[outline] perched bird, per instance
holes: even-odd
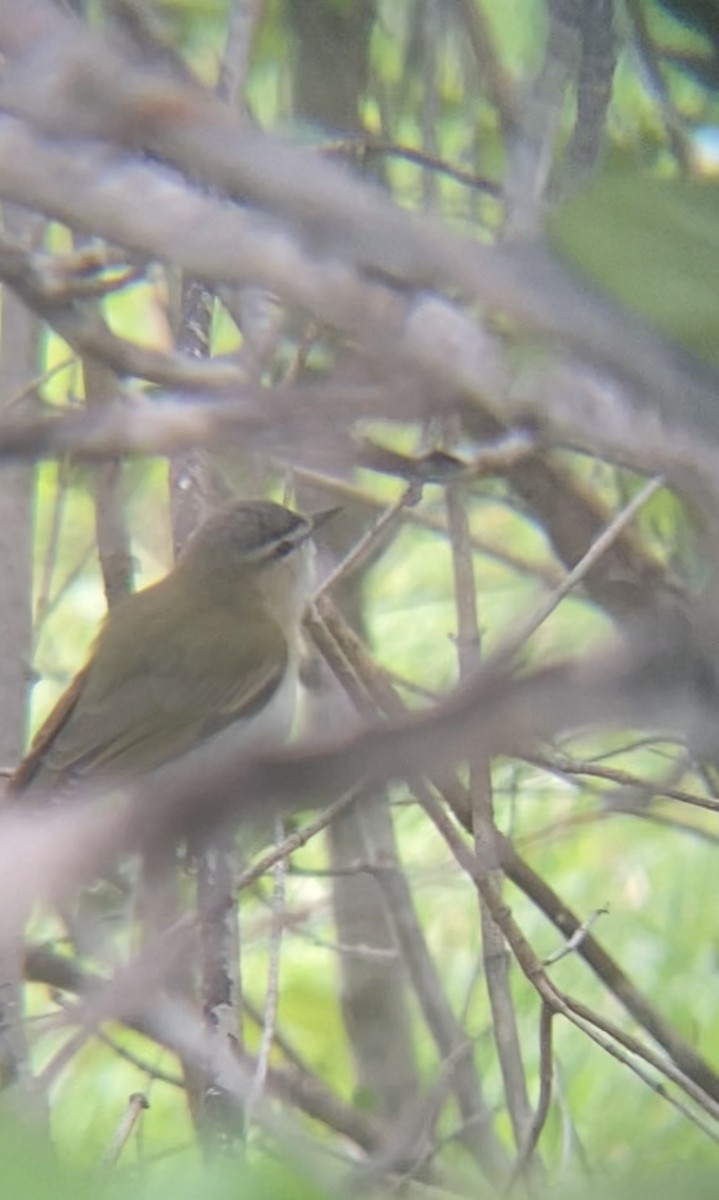
[[[311,534],[336,509],[307,518],[271,501],[232,502],[212,515],[191,539],[172,570],[163,580],[122,600],[109,613],[88,662],[49,717],[14,776],[11,790],[33,794],[71,791],[89,777],[106,782],[131,778],[203,753],[209,766],[227,749],[252,751],[275,745],[288,737],[294,716],[298,676],[300,621],[313,583]]]

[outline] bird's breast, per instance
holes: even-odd
[[[255,713],[232,722],[217,733],[212,734],[197,746],[152,772],[154,778],[164,784],[176,777],[180,784],[186,771],[210,775],[230,764],[268,752],[285,744],[291,733],[296,711],[299,676],[296,662],[291,658],[280,682],[265,704]]]

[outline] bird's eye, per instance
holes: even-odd
[[[292,541],[287,539],[278,543],[275,549],[275,556],[280,558],[285,556],[291,552],[295,547],[295,543]]]

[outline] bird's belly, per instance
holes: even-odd
[[[284,744],[288,739],[292,730],[296,708],[298,685],[297,671],[293,665],[286,672],[281,682],[266,704],[255,714],[232,723],[183,755],[151,772],[153,778],[162,783],[175,782],[181,784],[183,776],[187,771],[211,774],[229,764],[264,753]]]
[[[250,755],[271,749],[286,742],[292,730],[296,709],[298,685],[297,671],[293,667],[287,669],[282,680],[266,704],[257,712],[249,717],[234,722],[218,733],[211,736],[198,750],[206,749],[215,754],[231,753],[235,756],[244,753]]]

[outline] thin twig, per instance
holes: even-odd
[[[2,413],[4,417],[32,396],[40,396],[42,388],[60,373],[76,366],[76,359],[74,355],[58,362],[25,384],[5,400],[2,407]]]
[[[44,556],[33,621],[34,633],[34,641],[37,642],[39,631],[46,618],[50,603],[50,596],[57,558],[67,490],[67,467],[63,461],[57,464],[55,492],[51,512],[51,522]]]
[[[416,505],[421,497],[421,486],[411,483],[397,500],[383,512],[368,531],[358,541],[323,582],[311,599],[315,604],[323,594],[329,592],[365,563],[378,544],[385,536],[393,524],[398,521],[404,508]]]
[[[341,813],[354,804],[361,792],[361,785],[356,785],[345,794],[324,809],[318,817],[287,836],[277,845],[268,851],[249,867],[239,874],[235,882],[235,890],[237,894],[245,890],[280,862],[286,859],[297,850],[303,847],[323,830]]]
[[[145,1094],[137,1092],[129,1096],[125,1113],[103,1156],[103,1161],[109,1165],[115,1165],[140,1118],[143,1112],[149,1109],[149,1102]]]
[[[366,161],[379,156],[396,157],[442,175],[478,192],[500,198],[502,194],[501,184],[489,177],[467,170],[447,161],[436,154],[368,134],[363,132],[361,135],[346,137],[331,142],[321,147],[322,151],[328,155],[360,157]]]
[[[529,617],[513,624],[512,633],[506,637],[492,656],[493,660],[514,655],[544,623],[564,599],[598,562],[649,499],[663,486],[664,480],[660,475],[648,482],[620,512],[613,518],[579,561],[566,576],[563,582]]]
[[[148,1062],[123,1045],[101,1028],[95,1030],[95,1037],[110,1049],[116,1055],[131,1064],[151,1080],[166,1084],[172,1087],[182,1089],[184,1085],[184,1081],[181,1075],[166,1071]]]
[[[579,947],[586,936],[601,915],[606,915],[609,911],[608,906],[604,906],[592,912],[573,933],[563,946],[543,960],[544,967],[552,965],[573,952]]]
[[[275,1035],[279,998],[280,953],[284,926],[284,914],[286,899],[286,860],[280,857],[273,868],[274,882],[272,905],[272,923],[263,1026],[255,1073],[247,1100],[245,1115],[246,1125],[250,1125],[255,1107],[265,1088],[271,1050]],[[281,845],[284,840],[282,823],[279,817],[276,821],[276,845]]]
[[[134,563],[128,526],[123,504],[124,479],[121,460],[117,459],[96,466],[93,473],[96,540],[108,608],[112,607],[133,590],[134,576]],[[115,400],[119,390],[119,381],[112,371],[90,357],[82,357],[82,368],[87,409],[89,413],[101,411]]]
[[[563,1014],[571,1023],[587,1031],[592,1024],[633,1054],[644,1060],[679,1086],[706,1112],[719,1120],[719,1103],[712,1098],[710,1091],[705,1091],[667,1059],[663,1058],[641,1042],[578,1001],[565,996],[551,983],[536,955],[517,925],[509,909],[504,907],[494,889],[487,881],[478,862],[469,850],[442,809],[431,796],[420,792],[419,797],[423,807],[449,845],[457,860],[486,898],[493,915],[508,941],[526,977],[552,1011]],[[602,1038],[592,1030],[590,1036],[621,1061],[634,1069],[630,1059],[608,1040]]]
[[[602,766],[592,762],[574,760],[563,754],[553,752],[551,758],[544,755],[530,755],[525,759],[546,770],[559,772],[565,775],[575,775],[603,780],[616,784],[621,787],[635,788],[654,796],[662,797],[712,812],[719,812],[719,800],[701,796],[687,790],[669,786],[661,780],[657,781],[644,778],[624,769]]]
[[[483,965],[492,1016],[492,1030],[516,1145],[519,1149],[527,1140],[532,1117],[529,1103],[515,1008],[510,986],[507,948],[501,931],[492,918],[483,896],[479,893]],[[480,621],[469,533],[469,522],[462,494],[457,487],[449,487],[446,494],[448,521],[451,541],[458,629],[457,647],[460,677],[466,679],[477,668],[481,655]],[[496,843],[490,765],[484,761],[471,767],[469,788],[472,804],[472,824],[477,854],[498,892],[502,885],[502,874],[494,849]]]
[[[244,1095],[246,1081],[256,1069],[256,1060],[243,1053],[240,1057],[228,1048],[209,1041],[206,1027],[183,1007],[170,1000],[161,1000],[145,988],[142,994],[147,1002],[142,1007],[133,1001],[128,1014],[122,994],[106,995],[116,984],[83,969],[76,961],[49,951],[43,947],[31,947],[26,959],[26,978],[68,991],[83,997],[104,997],[103,1009],[132,1029],[179,1056],[191,1059],[198,1068],[204,1067],[207,1053],[213,1052],[215,1065],[222,1061],[235,1085],[235,1094]],[[372,1152],[383,1142],[381,1130],[371,1116],[347,1105],[313,1074],[278,1034],[275,1040],[293,1065],[289,1070],[270,1069],[267,1087],[273,1097],[295,1105],[313,1119],[320,1121],[367,1152]],[[261,1017],[256,1013],[253,1017],[261,1025]]]
[[[255,38],[261,21],[264,7],[264,0],[233,0],[230,8],[227,39],[220,70],[217,87],[217,96],[233,107],[237,106],[243,97]]]
[[[605,1023],[598,1020],[597,1015],[582,1007],[587,1016],[577,1014],[578,1002],[572,1002],[572,1008],[576,1010],[571,1015],[572,1022],[607,1053],[638,1076],[653,1092],[669,1103],[694,1124],[714,1142],[719,1142],[719,1134],[714,1127],[707,1125],[700,1117],[656,1080],[616,1044],[592,1027],[598,1025],[601,1030]],[[697,1104],[712,1117],[714,1122],[719,1122],[719,1108],[707,1100],[705,1096],[693,1090],[686,1080],[668,1064],[662,1063],[643,1046],[630,1047],[631,1052],[646,1060],[658,1071],[687,1092]],[[624,1045],[628,1040],[626,1035],[621,1035],[618,1040]]]
[[[616,997],[663,1047],[675,1062],[710,1095],[719,1098],[719,1079],[709,1065],[678,1033],[636,987],[616,962],[589,934],[576,951],[592,968]],[[355,634],[346,628],[346,624],[325,595],[318,606],[332,631],[342,642],[342,656],[348,673],[346,678],[350,696],[354,698],[356,686],[368,697],[367,703],[394,717],[407,711],[393,688],[371,659]],[[564,900],[560,899],[520,856],[508,840],[501,839],[501,863],[509,878],[542,910],[561,932],[568,936],[581,924]],[[453,790],[445,787],[442,794],[454,808]],[[313,637],[317,631],[316,626],[310,626]]]
[[[86,1044],[90,1036],[90,1031],[83,1026],[65,1041],[48,1063],[44,1067],[37,1080],[37,1084],[41,1090],[46,1091],[51,1088],[59,1076]]]
[[[637,1022],[665,1051],[675,1065],[704,1093],[719,1104],[719,1078],[712,1068],[647,999],[639,990],[618,964],[597,941],[591,932],[587,932],[575,951],[590,967]],[[555,893],[545,879],[541,878],[521,857],[509,841],[502,838],[501,856],[506,875],[548,918],[560,932],[569,937],[582,925],[564,899]]]
[[[691,136],[686,130],[684,120],[674,104],[670,90],[663,76],[660,62],[649,32],[642,5],[636,0],[626,0],[627,11],[633,27],[635,49],[640,65],[640,74],[644,74],[646,83],[653,94],[662,115],[670,144],[677,161],[684,171],[691,172],[695,166],[692,155]]]
[[[511,547],[493,542],[483,533],[471,532],[471,543],[473,550],[499,562],[520,574],[535,576],[547,587],[555,588],[562,583],[565,574],[550,560],[532,562],[515,553]],[[302,466],[294,466],[296,479],[319,485],[341,500],[353,502],[371,509],[382,509],[386,506],[381,498],[347,480],[327,472]],[[435,533],[446,538],[448,534],[446,522],[441,515],[414,508],[404,508],[401,518],[403,522]]]
[[[539,1140],[548,1116],[551,1102],[553,1070],[552,1053],[552,1029],[555,1013],[549,1005],[542,1003],[540,1013],[539,1045],[540,1051],[540,1064],[539,1068],[540,1090],[536,1111],[527,1135],[527,1139],[519,1154],[507,1188],[507,1193],[511,1190],[517,1180],[524,1174]]]

